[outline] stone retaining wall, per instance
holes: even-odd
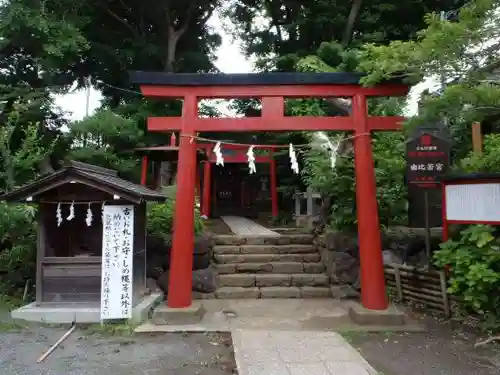
[[[334,298],[347,298],[356,297],[360,288],[359,271],[359,254],[357,233],[331,232],[316,236],[314,240],[329,277],[332,291]],[[382,244],[384,263],[389,264],[395,263],[400,264],[405,260],[410,264],[417,266],[427,263],[426,255],[422,248],[425,244],[425,230],[419,228],[396,227],[388,229],[383,235]],[[435,249],[442,235],[442,228],[432,228],[431,233],[431,243]]]

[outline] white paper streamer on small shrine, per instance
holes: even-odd
[[[216,165],[219,166],[224,166],[224,161],[221,149],[221,142],[217,142],[213,150],[214,153],[216,157]]]
[[[93,216],[91,208],[91,203],[89,203],[88,206],[87,211],[86,218],[85,220],[88,227],[92,226]]]
[[[292,171],[296,174],[299,174],[299,166],[297,160],[296,153],[293,147],[292,143],[290,143],[289,146],[289,154],[291,167]]]
[[[63,220],[62,215],[61,208],[61,204],[59,203],[58,202],[56,210],[57,226],[59,227],[61,224]]]
[[[249,173],[252,174],[256,173],[255,157],[253,149],[254,149],[254,145],[250,146],[247,152],[249,169]]]
[[[70,206],[69,211],[70,212],[67,218],[68,221],[70,221],[74,219],[75,218],[74,203],[73,201]]]

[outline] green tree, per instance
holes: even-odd
[[[404,76],[409,83],[418,83],[425,77],[443,77],[447,84],[444,90],[438,95],[428,95],[423,98],[419,114],[408,121],[406,126],[411,127],[424,123],[440,121],[446,118],[458,158],[465,156],[470,148],[470,123],[476,121],[484,122],[486,132],[498,132],[498,115],[500,111],[500,90],[495,72],[500,68],[500,57],[498,52],[500,45],[500,22],[498,9],[500,2],[496,0],[474,0],[460,10],[457,21],[442,20],[438,14],[430,14],[425,17],[427,27],[420,31],[417,39],[410,41],[396,41],[386,45],[369,44],[364,46],[361,54],[359,70],[369,73],[363,83],[371,85],[385,79]]]
[[[68,157],[72,159],[113,169],[119,171],[122,177],[138,181],[140,170],[138,158],[134,153],[134,148],[140,147],[143,139],[143,131],[138,128],[137,122],[132,119],[121,116],[109,110],[100,110],[95,115],[73,123],[71,125],[68,137],[72,144]]]
[[[358,46],[365,42],[387,43],[393,40],[407,40],[413,38],[418,30],[424,27],[423,19],[425,14],[433,11],[448,10],[464,4],[466,1],[454,1],[416,0],[401,2],[393,0],[371,1],[337,1],[333,3],[327,0],[311,0],[307,2],[300,2],[293,0],[268,0],[264,1],[238,0],[228,3],[226,14],[234,22],[233,33],[244,42],[246,54],[257,58],[257,65],[264,70],[277,70],[293,71],[296,63],[300,58],[316,52],[324,41],[334,41],[346,46]]]

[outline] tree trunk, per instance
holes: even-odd
[[[361,8],[362,2],[362,0],[354,0],[351,9],[344,32],[342,40],[342,45],[346,46],[350,41],[351,40],[355,22]]]

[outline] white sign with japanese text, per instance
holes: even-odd
[[[134,206],[105,205],[103,209],[102,264],[101,301],[101,320],[123,319],[131,318],[132,312],[132,280],[134,225]]]
[[[500,183],[479,183],[477,184],[468,184],[446,185],[445,189],[446,203],[446,220],[487,222],[494,221],[500,222]]]

